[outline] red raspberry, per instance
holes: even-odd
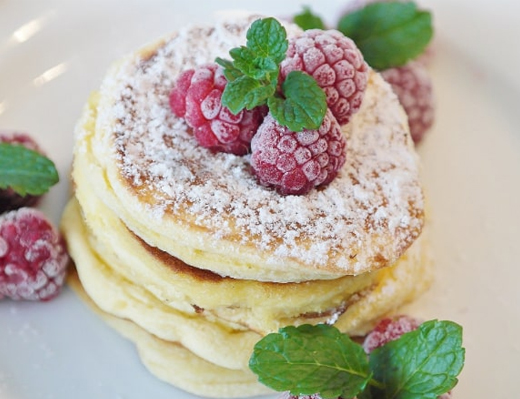
[[[368,81],[369,69],[361,53],[353,41],[336,30],[325,31],[316,29],[306,30],[300,37],[290,40],[286,58],[281,64],[280,76],[283,81],[290,72],[296,70],[303,71],[314,77],[320,87],[325,91],[327,98],[327,103],[340,125],[346,124],[352,115],[359,110]]]
[[[386,81],[391,84],[392,88],[396,94],[407,115],[412,138],[415,143],[420,142],[426,132],[430,129],[433,124],[434,118],[434,103],[431,79],[425,67],[420,62],[411,62],[401,67],[391,68],[381,72],[381,74]]]
[[[325,185],[331,182],[345,162],[346,158],[346,137],[342,134],[339,124],[328,109],[322,124],[318,130],[305,130],[296,133],[292,132],[286,127],[280,125],[269,113],[251,142],[252,153],[251,160],[253,171],[262,185],[273,187],[282,195],[296,195],[308,193],[313,187]]]
[[[366,353],[368,354],[378,347],[382,346],[388,342],[398,339],[403,334],[417,329],[421,323],[419,320],[406,315],[402,315],[391,318],[382,319],[370,333],[366,337],[363,344]]]
[[[36,206],[41,196],[26,195],[22,196],[18,194],[10,188],[5,189],[0,189],[0,214],[12,210],[27,206]],[[0,132],[0,143],[8,143],[22,145],[29,149],[43,153],[36,142],[31,137],[26,134],[15,132]]]
[[[200,67],[196,70],[187,70],[180,75],[170,96],[170,107],[176,116],[185,118],[188,125],[194,129],[194,135],[196,139],[202,146],[213,150],[242,155],[249,153],[251,140],[266,113],[261,106],[252,110],[243,110],[236,115],[232,114],[230,110],[221,104],[221,97],[227,81],[223,73],[223,69],[216,64],[209,64]]]
[[[39,300],[44,301],[49,300],[58,295],[65,279],[66,269],[69,259],[62,237],[41,211],[31,208],[21,208],[0,216],[0,299],[6,296],[16,300]]]

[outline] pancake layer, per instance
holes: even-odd
[[[68,283],[75,291],[107,324],[136,345],[140,358],[149,371],[162,380],[193,394],[206,397],[225,398],[245,397],[271,393],[269,389],[257,382],[255,375],[248,370],[227,369],[206,361],[177,343],[160,339],[128,320],[117,317],[100,309],[90,298],[85,291],[76,273],[72,272],[68,277]]]
[[[169,109],[168,98],[174,80],[182,70],[212,61],[217,56],[226,57],[230,48],[245,44],[245,31],[254,17],[230,22],[217,23],[214,27],[191,27],[128,57],[112,67],[103,83],[96,100],[92,102],[78,125],[76,153],[85,157],[82,167],[102,200],[133,232],[151,246],[156,247],[189,264],[224,276],[261,281],[290,282],[335,278],[372,271],[392,264],[401,256],[421,232],[424,214],[418,162],[408,131],[406,117],[390,87],[378,74],[372,72],[361,110],[343,130],[347,137],[347,162],[337,178],[323,190],[315,190],[304,196],[280,196],[275,191],[260,187],[250,172],[249,158],[220,153],[215,154],[197,145],[184,121],[175,117]],[[289,28],[289,36],[298,32],[293,28]],[[78,179],[76,165],[73,179]]]
[[[246,370],[248,359],[256,342],[265,334],[276,330],[263,327],[261,332],[246,328],[242,325],[235,326],[216,312],[207,317],[204,311],[198,311],[188,303],[184,312],[182,304],[174,306],[171,298],[167,301],[154,295],[153,284],[140,284],[132,280],[131,272],[125,275],[121,273],[122,269],[121,265],[107,264],[102,253],[98,253],[90,244],[88,228],[84,225],[76,201],[72,200],[67,206],[62,221],[62,227],[68,239],[70,253],[76,264],[76,268],[83,287],[91,299],[104,311],[120,318],[131,320],[152,334],[166,341],[178,342],[202,359],[225,368]],[[334,324],[341,330],[351,335],[362,335],[381,317],[396,310],[400,306],[411,300],[428,286],[431,280],[431,263],[428,254],[426,237],[423,235],[396,264],[376,274],[371,285],[350,296],[348,305],[334,310],[321,317],[319,321]],[[318,322],[313,317],[301,317],[288,324],[295,325]],[[236,306],[233,311],[239,313],[243,310]],[[319,297],[320,292],[311,292],[312,296]],[[243,281],[237,280],[235,284],[240,285]],[[197,285],[193,284],[193,290],[197,290]]]

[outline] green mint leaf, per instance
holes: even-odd
[[[462,348],[462,327],[453,322],[432,320],[424,323],[416,330],[402,335],[398,340],[390,342],[372,352],[369,361],[374,379],[382,383],[386,388],[370,387],[373,399],[435,399],[455,386],[457,382],[457,376],[461,372],[464,362],[464,348]]]
[[[222,95],[222,104],[229,108],[233,114],[238,114],[241,110],[245,108],[249,110],[257,106],[265,104],[268,98],[274,95],[276,88],[276,79],[272,80],[269,84],[265,85],[260,82],[259,81],[247,76],[242,76],[227,84]]]
[[[416,5],[412,2],[400,2],[392,1],[371,4],[355,12],[346,15],[340,19],[338,29],[353,40],[359,48],[368,64],[374,68],[380,70],[403,65],[423,52],[433,35],[432,18],[430,12],[418,10]]]
[[[277,64],[284,60],[288,46],[287,34],[284,27],[274,18],[265,18],[254,21],[246,34],[247,40],[247,47],[257,56],[266,58],[270,58]]]
[[[326,96],[324,92],[310,75],[300,71],[292,71],[288,75],[282,85],[282,90],[285,98],[278,96],[269,98],[268,103],[269,109],[274,117],[280,124],[288,127],[291,131],[298,132],[304,129],[318,129],[321,125],[327,109]]]
[[[23,196],[28,194],[33,195],[41,195],[48,191],[48,189],[59,181],[58,173],[53,162],[46,157],[35,151],[28,149],[21,145],[16,145],[8,143],[0,143],[0,188],[4,189],[9,187],[19,194]]]
[[[355,396],[364,389],[371,378],[367,357],[362,347],[340,332],[335,327],[327,325],[303,325],[298,327],[291,326],[280,329],[279,333],[268,334],[255,345],[249,364],[250,369],[258,375],[260,382],[277,391],[290,391],[295,395],[299,395],[319,393],[324,398],[335,398],[339,396],[350,398]]]
[[[258,56],[250,49],[245,47],[231,49],[230,54],[234,60],[233,65],[244,74],[254,79],[261,80],[270,80],[270,74],[278,72],[278,64],[268,57]]]
[[[309,7],[305,7],[301,13],[294,16],[293,21],[300,27],[305,30],[314,29],[325,29],[325,25],[321,18],[317,15],[313,13]]]
[[[216,63],[222,66],[224,71],[224,74],[228,82],[234,81],[236,79],[242,76],[243,76],[243,74],[239,69],[235,67],[231,61],[217,57],[215,61],[216,61]]]

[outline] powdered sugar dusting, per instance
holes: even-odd
[[[289,257],[316,267],[324,267],[332,262],[337,267],[358,272],[393,261],[412,243],[422,228],[423,204],[421,188],[418,182],[418,163],[410,138],[405,132],[405,120],[398,109],[396,97],[378,75],[372,73],[361,111],[343,129],[347,137],[347,160],[338,177],[323,190],[314,190],[304,196],[281,196],[274,191],[260,186],[250,172],[250,158],[221,153],[215,154],[197,145],[183,121],[175,117],[169,108],[169,95],[175,80],[181,71],[212,61],[217,57],[229,58],[229,49],[245,44],[245,33],[254,16],[238,21],[217,23],[214,27],[190,27],[171,37],[150,56],[129,58],[120,68],[117,75],[106,82],[101,91],[115,88],[120,95],[120,101],[99,110],[98,126],[112,129],[116,145],[113,153],[120,165],[121,174],[146,198],[153,193],[153,201],[142,208],[150,217],[163,218],[165,214],[173,214],[181,224],[183,214],[191,215],[190,223],[212,232],[213,239],[231,238],[273,254],[269,262],[279,264],[281,259]],[[297,35],[298,29],[290,28],[289,35]]]

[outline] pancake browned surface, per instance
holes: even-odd
[[[390,265],[402,255],[420,233],[423,223],[423,198],[419,181],[418,162],[407,128],[406,120],[390,87],[376,74],[372,73],[362,109],[344,129],[348,142],[346,165],[336,179],[323,190],[315,190],[304,196],[283,196],[259,186],[249,170],[248,158],[223,153],[213,154],[196,144],[185,123],[169,111],[168,96],[175,78],[181,70],[211,61],[217,56],[225,57],[229,49],[245,42],[245,31],[251,20],[245,19],[235,24],[225,23],[209,28],[191,28],[125,59],[111,69],[100,90],[98,103],[88,123],[95,123],[95,129],[84,129],[85,120],[79,126],[79,139],[76,153],[86,153],[89,177],[100,192],[100,197],[124,222],[130,229],[148,243],[192,265],[236,278],[280,282],[335,278],[345,275],[353,275]]]
[[[249,169],[249,158],[213,152],[198,146],[183,121],[171,113],[167,98],[180,71],[226,56],[229,50],[245,43],[245,32],[255,17],[219,22],[211,27],[190,27],[129,56],[111,67],[99,91],[92,96],[78,124],[73,169],[74,195],[64,213],[62,224],[78,274],[70,279],[82,296],[112,324],[139,347],[144,363],[153,356],[152,372],[178,386],[200,395],[229,397],[229,387],[237,388],[237,396],[248,396],[266,391],[252,379],[246,364],[255,341],[282,326],[309,323],[331,323],[350,335],[363,334],[376,319],[397,309],[425,289],[431,278],[427,238],[422,232],[424,221],[423,196],[419,178],[419,165],[408,130],[406,118],[389,85],[376,73],[372,71],[361,109],[342,130],[347,137],[347,161],[336,179],[326,187],[303,196],[282,196],[257,184]],[[199,386],[167,376],[170,362],[173,370],[186,361],[189,372],[203,373]],[[225,382],[214,393],[211,389],[222,375]],[[288,26],[289,35],[299,34],[298,28]]]

